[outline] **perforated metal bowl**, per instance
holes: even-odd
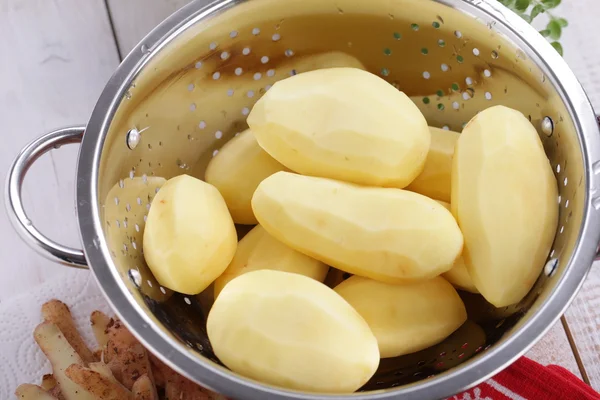
[[[493,0],[225,0],[206,7],[200,0],[188,5],[153,30],[124,61],[106,87],[86,128],[71,128],[54,132],[29,145],[18,158],[10,174],[7,191],[9,212],[24,238],[53,259],[71,266],[89,265],[114,309],[139,338],[169,365],[193,380],[232,397],[242,399],[388,398],[423,399],[448,397],[487,378],[524,353],[556,321],[580,287],[593,260],[600,237],[600,176],[600,142],[594,113],[583,90],[559,54],[526,23]],[[458,130],[480,110],[499,103],[522,111],[538,129],[559,184],[560,223],[550,257],[534,288],[523,302],[510,308],[494,309],[479,296],[463,294],[469,310],[469,321],[442,344],[408,356],[383,360],[377,374],[360,392],[350,396],[320,396],[282,390],[241,377],[224,368],[213,355],[205,330],[205,319],[211,296],[185,296],[162,289],[147,268],[142,253],[142,234],[148,208],[159,183],[154,177],[168,178],[184,173],[202,177],[208,161],[229,138],[246,128],[245,118],[253,104],[276,81],[301,71],[303,57],[333,51],[343,52],[357,57],[369,69],[414,98],[431,125]],[[83,137],[77,172],[77,208],[84,251],[66,248],[43,236],[28,220],[20,200],[20,186],[28,167],[43,153],[62,144],[80,141]]]

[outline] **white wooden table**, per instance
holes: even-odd
[[[0,176],[4,177],[13,158],[26,143],[52,128],[86,122],[97,98],[106,82],[118,65],[122,55],[130,51],[143,36],[162,20],[189,0],[0,0],[0,134],[3,142],[0,148]],[[600,391],[600,265],[595,265],[581,293],[561,320],[527,356],[545,364],[553,363],[564,366]],[[43,157],[32,169],[24,188],[26,206],[35,224],[51,237],[65,244],[77,247],[79,242],[74,209],[74,172],[77,148],[67,147]],[[571,24],[564,34],[565,57],[586,88],[596,108],[600,111],[600,37],[593,32],[600,14],[600,3],[596,0],[565,0],[557,14],[567,17]],[[55,265],[36,255],[15,234],[4,213],[0,211],[0,254],[4,257],[0,267],[0,302],[56,274],[64,267]]]

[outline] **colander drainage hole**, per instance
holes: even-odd
[[[549,277],[553,276],[556,270],[559,263],[559,260],[556,258],[551,258],[546,264],[544,268],[544,270],[545,274]]]
[[[142,280],[141,279],[141,275],[138,270],[132,269],[131,268],[128,272],[128,275],[133,284],[140,288]]]

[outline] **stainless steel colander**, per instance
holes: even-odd
[[[104,89],[87,127],[66,128],[46,135],[23,150],[11,170],[7,190],[9,212],[19,233],[41,252],[68,266],[89,266],[115,310],[141,341],[173,368],[197,382],[234,398],[263,400],[288,398],[425,399],[444,398],[474,385],[502,369],[532,346],[556,321],[580,287],[595,256],[600,236],[600,137],[592,107],[576,78],[556,51],[524,21],[492,0],[226,0],[208,5],[198,0],[181,9],[151,32],[124,61]],[[458,130],[479,111],[499,103],[522,111],[538,129],[559,184],[560,223],[549,259],[534,288],[519,305],[496,310],[479,296],[463,294],[469,313],[469,321],[443,343],[412,355],[383,360],[377,375],[358,393],[347,396],[321,396],[283,390],[240,377],[222,366],[211,351],[204,323],[211,296],[185,296],[163,289],[150,273],[142,254],[142,233],[150,203],[161,182],[157,177],[169,178],[184,173],[202,178],[208,162],[228,139],[246,128],[245,118],[252,106],[274,82],[307,69],[307,55],[343,52],[359,59],[369,69],[412,97],[431,125]],[[62,144],[80,142],[76,204],[84,250],[66,248],[45,237],[28,220],[20,198],[20,187],[29,166],[42,154]]]

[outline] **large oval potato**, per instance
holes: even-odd
[[[198,294],[208,287],[227,267],[235,253],[237,245],[237,236],[235,227],[223,198],[215,187],[185,174],[166,181],[154,199],[148,215],[143,238],[144,257],[153,274],[161,285],[178,292],[193,295]]]
[[[388,284],[357,276],[352,276],[333,289],[341,296],[363,317],[377,338],[381,358],[395,357],[419,351],[439,343],[461,326],[467,319],[466,309],[460,297],[450,283],[440,277],[424,281],[406,284]]]
[[[426,120],[409,98],[382,79],[368,72],[354,68],[331,68],[303,73],[278,82],[256,103],[247,120],[261,147],[289,169],[305,175],[325,177],[367,185],[405,187],[422,172],[430,144],[431,137]]]
[[[220,277],[215,281],[214,290],[214,297],[216,298],[228,282],[238,276],[255,270],[266,269],[297,273],[314,279],[323,283],[330,267],[321,262],[307,256],[285,245],[266,232],[262,226],[258,225],[254,228],[239,242],[234,258]]]
[[[225,200],[234,222],[239,224],[256,225],[257,221],[252,211],[251,198],[259,183],[267,177],[278,171],[287,170],[284,166],[274,159],[259,146],[250,130],[246,130],[226,143],[216,156],[212,159],[207,168],[205,176],[206,182],[212,184],[218,189]]]
[[[216,299],[207,321],[207,333],[215,354],[228,368],[244,376],[270,384],[297,390],[326,393],[352,393],[365,384],[375,372],[379,363],[379,353],[376,339],[364,319],[343,299],[331,289],[317,281],[302,275],[282,271],[260,270],[242,275],[232,280]]]
[[[449,270],[462,251],[463,239],[459,228],[452,214],[437,202],[419,194],[399,189],[365,187],[324,178],[309,177],[286,172],[278,172],[263,181],[258,187],[252,199],[253,210],[261,225],[274,237],[293,248],[325,263],[349,273],[387,282],[402,282],[408,280],[429,279]]]
[[[451,184],[452,160],[454,153],[454,148],[460,134],[456,132],[430,127],[431,137],[431,145],[428,153],[423,171],[406,189],[426,196],[434,199],[449,202],[451,198]]]
[[[453,164],[451,207],[465,237],[465,250],[463,254],[468,271],[479,292],[491,303],[497,307],[509,306],[522,300],[534,284],[543,268],[555,235],[558,216],[557,183],[537,132],[530,122],[520,112],[501,106],[495,106],[480,113],[469,122],[457,142]]]

